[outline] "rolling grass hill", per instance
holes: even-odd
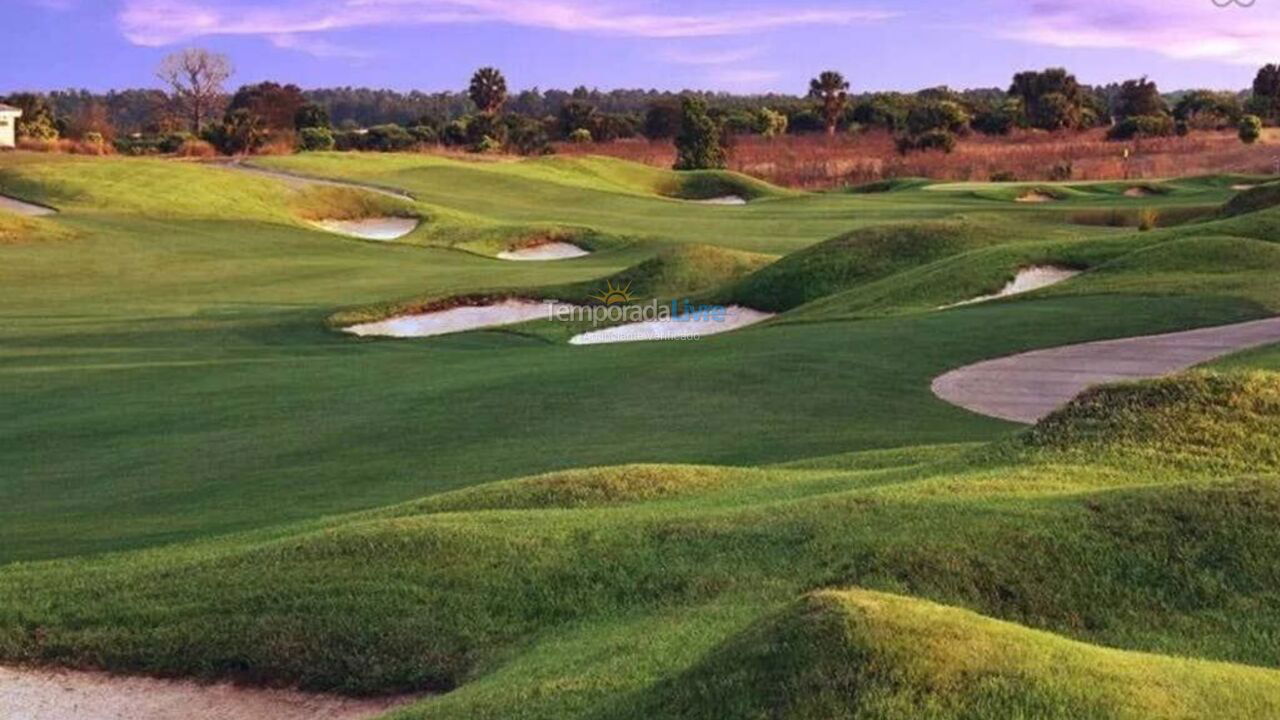
[[[1094,390],[1032,429],[969,414],[932,396],[929,380],[958,365],[1041,347],[1254,319],[1274,312],[1280,208],[1188,221],[1148,232],[1072,221],[1073,212],[1217,205],[1232,197],[1229,179],[1174,180],[1139,198],[1114,187],[1067,185],[1062,201],[1030,207],[985,187],[900,183],[879,192],[798,194],[722,174],[690,177],[609,160],[466,161],[410,155],[321,155],[263,159],[271,167],[406,189],[415,200],[375,200],[359,190],[299,191],[271,178],[181,161],[0,155],[0,191],[58,207],[60,215],[31,222],[0,214],[0,314],[0,660],[376,694],[427,689],[442,693],[395,713],[397,718],[856,717],[1270,717],[1277,711],[1280,618],[1277,374],[1274,347],[1225,359],[1217,372]],[[499,292],[574,299],[612,280],[649,297],[727,298],[784,314],[759,327],[690,342],[568,347],[556,328],[525,327],[406,341],[356,339],[334,331],[329,320],[382,316],[442,297]],[[368,243],[319,231],[304,222],[317,208],[336,204],[344,214],[411,212],[427,222],[404,243]],[[600,242],[591,256],[546,264],[485,258],[513,237],[552,231]],[[934,308],[997,288],[1020,266],[1064,263],[1088,272],[1030,296],[939,311]],[[732,191],[753,197],[747,206],[707,206],[670,198]]]

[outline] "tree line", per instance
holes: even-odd
[[[1280,65],[1261,67],[1250,90],[1236,93],[1202,89],[1164,94],[1146,77],[1103,86],[1087,86],[1062,67],[1015,73],[1007,89],[956,90],[943,86],[913,92],[854,93],[848,80],[838,71],[824,71],[812,79],[805,95],[734,95],[723,93],[575,89],[571,91],[530,89],[511,94],[503,75],[496,67],[477,70],[465,91],[429,93],[349,88],[304,90],[295,85],[266,82],[225,90],[235,70],[227,56],[190,48],[166,57],[156,72],[166,89],[135,89],[96,94],[81,90],[13,94],[2,101],[23,109],[18,135],[42,141],[63,136],[114,144],[122,153],[174,152],[190,143],[207,143],[223,153],[249,153],[270,145],[307,150],[401,150],[422,145],[444,145],[478,152],[503,151],[531,154],[550,153],[553,142],[604,142],[639,137],[676,142],[681,166],[717,167],[737,135],[838,134],[882,128],[895,136],[899,151],[950,150],[967,134],[1005,135],[1019,129],[1057,132],[1107,128],[1108,137],[1118,140],[1185,134],[1198,130],[1238,128],[1242,141],[1255,142],[1264,124],[1280,121]]]

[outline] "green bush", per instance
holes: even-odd
[[[683,117],[680,131],[676,137],[675,142],[677,153],[676,170],[723,169],[727,164],[727,158],[721,143],[721,128],[708,114],[705,102],[698,98],[686,96],[682,100]]]
[[[364,134],[356,130],[345,130],[334,133],[335,149],[341,151],[363,150],[365,138]]]
[[[570,142],[577,144],[591,143],[593,139],[591,132],[585,128],[579,128],[569,133],[568,138]]]
[[[300,134],[300,148],[305,151],[326,151],[333,150],[335,146],[334,134],[328,128],[315,126],[301,128]]]
[[[469,148],[471,152],[478,153],[495,153],[501,151],[502,147],[502,143],[490,136],[485,136],[475,143]]]
[[[1108,140],[1127,140],[1145,137],[1166,137],[1174,135],[1175,127],[1173,119],[1166,115],[1140,115],[1126,118],[1112,126],[1107,135]]]
[[[930,130],[918,135],[904,135],[897,138],[896,143],[898,152],[904,155],[914,151],[940,150],[945,153],[953,152],[957,142],[955,134],[947,130]]]
[[[1239,126],[1238,134],[1241,141],[1246,144],[1253,144],[1261,137],[1262,121],[1258,116],[1249,114],[1242,117]]]
[[[408,131],[419,144],[435,144],[439,142],[439,135],[435,127],[429,125],[419,124],[409,128]]]
[[[153,155],[162,152],[159,146],[161,140],[153,136],[132,136],[117,138],[114,143],[116,151],[123,155],[136,156]]]
[[[442,144],[451,147],[463,146],[467,144],[469,135],[468,130],[468,123],[465,118],[452,121],[445,126],[440,134],[440,140]]]
[[[159,152],[169,154],[176,153],[186,142],[196,139],[191,133],[180,131],[167,134],[156,141]]]
[[[363,149],[376,151],[387,152],[401,151],[410,148],[415,142],[414,137],[404,128],[395,124],[386,124],[370,127],[364,139]]]

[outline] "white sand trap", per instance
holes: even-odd
[[[355,699],[285,690],[244,688],[228,684],[202,685],[194,682],[120,676],[97,672],[0,668],[0,718],[20,720],[186,720],[352,720],[377,716],[413,698]]]
[[[448,309],[392,318],[380,321],[349,326],[344,331],[363,337],[373,336],[401,338],[419,338],[515,324],[538,319],[550,319],[558,309],[573,306],[552,301],[542,301],[510,299],[499,302],[474,306],[460,306]]]
[[[504,260],[523,261],[549,261],[581,257],[591,254],[586,250],[570,243],[555,241],[518,249],[505,251],[498,253],[497,257]]]
[[[1038,191],[1031,191],[1023,194],[1016,198],[1014,202],[1025,203],[1043,203],[1056,201],[1056,198],[1049,194]]]
[[[51,208],[26,202],[5,196],[0,195],[0,210],[3,210],[26,216],[42,216],[54,214],[57,211]]]
[[[939,308],[944,309],[983,302],[1024,293],[1061,283],[1081,273],[1081,271],[1068,268],[1052,266],[1033,266],[1019,270],[1013,280],[1008,283],[997,293],[981,296],[957,303]]]
[[[352,220],[327,220],[313,221],[312,224],[326,231],[364,239],[387,241],[404,237],[417,228],[418,220],[414,218],[387,217]]]
[[[1131,187],[1125,190],[1124,195],[1128,197],[1148,197],[1158,194],[1144,187]]]
[[[627,324],[581,334],[570,339],[570,344],[584,345],[676,339],[715,335],[749,326],[771,318],[774,314],[734,305],[726,307],[723,320],[719,321],[706,317],[690,318],[683,320],[675,318]]]
[[[1251,184],[1235,184],[1237,185],[1232,185],[1230,189],[1234,191],[1243,191],[1252,189],[1258,186],[1257,185]]]
[[[725,196],[691,201],[699,204],[714,205],[726,205],[731,206],[744,205],[748,204],[748,200],[743,197],[735,195],[727,195]]]

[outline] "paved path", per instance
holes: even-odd
[[[953,370],[938,377],[932,382],[932,391],[941,399],[979,414],[1017,422],[1034,423],[1069,401],[1086,388],[1098,384],[1163,376],[1242,350],[1280,342],[1280,317],[1263,320],[1175,333],[1087,343],[1035,351],[986,361]]]
[[[98,672],[17,669],[0,667],[0,718],[7,720],[148,720],[264,720],[354,720],[380,715],[411,698],[375,699],[355,699],[285,690],[243,688],[227,684],[203,685],[192,682],[109,675]]]
[[[368,191],[402,200],[415,200],[413,195],[402,190],[378,185],[328,179],[279,170],[270,169],[251,164],[239,159],[233,160],[220,160],[213,163],[219,166],[262,176],[272,177],[296,189],[319,185],[351,188]]]
[[[22,215],[31,216],[41,216],[54,214],[57,210],[44,206],[30,203],[5,196],[0,195],[0,210],[12,212]]]

